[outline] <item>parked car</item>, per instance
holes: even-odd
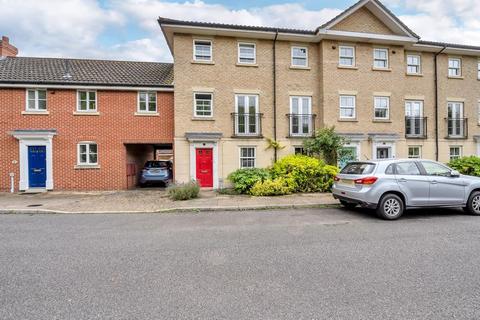
[[[166,161],[152,160],[146,162],[144,167],[140,175],[139,183],[142,187],[148,185],[146,184],[160,183],[166,186],[169,184],[173,176],[172,171],[172,165],[171,161]]]
[[[440,207],[461,207],[466,211],[474,215],[480,215],[480,178],[463,175],[441,163],[429,160],[415,159],[384,160],[352,162],[348,163],[334,179],[334,184],[332,189],[333,197],[339,200],[342,205],[348,208],[352,208],[358,205],[374,209],[381,218],[389,220],[399,219],[407,208]]]

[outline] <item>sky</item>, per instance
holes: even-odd
[[[240,1],[218,0],[197,0],[181,1],[147,0],[0,0],[0,35],[6,35],[19,50],[21,56],[87,58],[171,62],[172,58],[156,19],[160,16],[177,19],[187,20],[307,29],[313,29],[330,19],[357,1],[355,0],[306,0],[297,2],[281,0],[244,0]],[[480,7],[477,0],[382,0],[383,3],[424,40],[439,41],[476,45],[480,45]]]

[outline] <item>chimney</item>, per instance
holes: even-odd
[[[6,36],[2,36],[1,40],[0,41],[0,57],[9,57],[7,56],[13,57],[17,56],[18,52],[18,49],[14,46],[9,43],[9,38]]]

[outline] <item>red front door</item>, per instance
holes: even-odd
[[[209,148],[203,148],[201,149],[196,149],[196,177],[201,187],[213,187],[213,149]]]

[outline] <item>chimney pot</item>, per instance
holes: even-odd
[[[9,44],[9,38],[6,36],[2,36],[2,42],[7,43],[5,44]]]

